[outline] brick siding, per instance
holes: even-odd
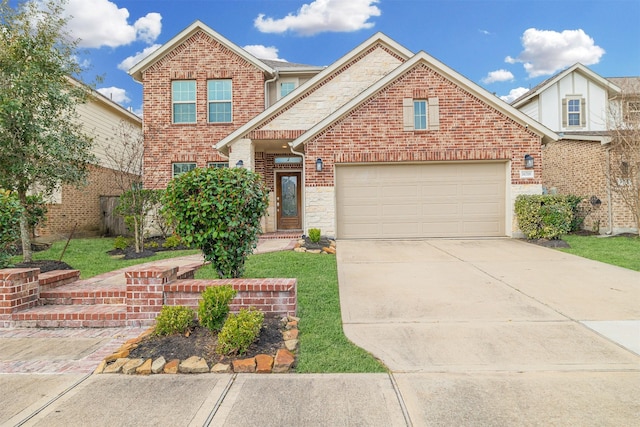
[[[103,213],[100,207],[100,196],[118,196],[121,192],[114,184],[114,170],[90,164],[87,185],[77,188],[71,185],[63,185],[61,191],[61,204],[48,204],[47,222],[44,226],[37,229],[37,234],[42,236],[59,235],[68,235],[77,223],[76,231],[77,235],[97,234],[101,233]]]
[[[213,147],[217,142],[264,110],[264,73],[204,33],[198,32],[174,49],[143,73],[144,123],[145,158],[144,166],[145,188],[164,188],[172,176],[172,162],[195,162],[198,167],[205,167],[208,162],[226,161],[226,158],[216,151]],[[226,124],[207,123],[207,80],[215,78],[232,78],[233,122]],[[172,111],[171,82],[176,79],[185,79],[196,80],[196,108],[197,122],[193,124],[172,124]]]

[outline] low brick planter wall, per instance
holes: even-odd
[[[0,269],[0,315],[10,315],[15,312],[25,310],[36,306],[39,299],[39,282],[38,277],[39,273],[39,269],[16,268]]]
[[[172,268],[151,268],[144,270],[128,271],[125,276],[127,283],[127,326],[151,326],[164,305],[172,306],[181,305],[197,309],[204,289],[211,286],[230,285],[239,292],[230,305],[231,311],[236,312],[243,308],[254,307],[269,316],[297,315],[297,280],[285,278],[261,279],[233,279],[199,280],[191,279],[181,280],[177,279],[177,267]]]

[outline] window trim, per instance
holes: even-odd
[[[403,98],[402,102],[403,116],[403,127],[404,131],[412,131],[419,132],[439,130],[440,129],[439,106],[439,98],[435,97],[424,98]],[[415,106],[415,102],[425,102],[425,117],[426,125],[424,129],[416,127],[415,117],[416,119]]]
[[[226,78],[222,79],[207,79],[207,123],[214,124],[224,124],[233,123],[233,82],[231,78]],[[220,81],[228,81],[230,85],[230,89],[229,91],[230,95],[229,99],[218,100],[214,100],[210,99],[209,92],[210,90],[208,85],[212,82],[217,82]],[[230,114],[229,121],[213,121],[211,117],[211,104],[229,104],[230,108]]]
[[[172,165],[172,178],[175,178],[183,174],[191,171],[197,168],[197,166],[196,162],[173,162]],[[189,170],[176,173],[176,166],[179,165],[194,165]]]
[[[208,162],[207,164],[207,168],[227,168],[229,167],[229,163],[227,160],[226,162],[222,161],[215,161],[211,162]]]
[[[428,100],[424,99],[413,99],[413,110],[414,126],[414,130],[419,131],[429,130]],[[424,109],[420,112],[418,107],[424,105]]]
[[[197,81],[192,79],[178,79],[171,81],[171,108],[172,124],[192,124],[197,123]],[[174,84],[179,82],[192,82],[194,86],[194,99],[187,101],[179,101],[175,100],[175,93]],[[184,105],[193,105],[194,109],[194,121],[181,121],[177,122],[175,116],[175,107],[177,104]]]
[[[278,100],[284,97],[290,93],[291,92],[298,88],[299,84],[299,79],[290,77],[288,78],[283,78],[279,80],[278,81],[276,89],[277,97]],[[292,90],[286,94],[282,96],[282,84],[285,83],[293,83],[294,86]]]
[[[574,129],[586,127],[586,102],[585,98],[580,95],[566,95],[562,100],[562,127]],[[579,111],[577,112],[574,111],[570,112],[569,109],[571,101],[578,101]],[[570,116],[578,113],[578,124],[570,124],[569,122]]]

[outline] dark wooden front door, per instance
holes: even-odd
[[[302,229],[301,212],[301,172],[287,172],[285,173],[277,173],[276,176],[277,183],[276,194],[277,228],[280,230]]]

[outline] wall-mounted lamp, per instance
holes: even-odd
[[[244,163],[243,160],[238,160],[235,166],[239,168],[240,168],[244,167]]]
[[[316,169],[317,172],[321,172],[323,168],[323,162],[321,158],[318,158],[315,163]]]
[[[597,207],[599,207],[600,206],[602,202],[601,201],[597,196],[593,195],[594,196],[591,196],[589,200],[592,206]]]
[[[528,154],[527,153],[524,157],[524,165],[526,169],[532,169],[534,166],[534,157]]]

